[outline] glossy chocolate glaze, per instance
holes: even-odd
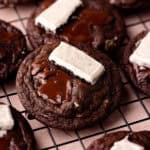
[[[39,83],[40,81],[39,85],[35,85],[37,89],[39,94],[45,99],[45,98],[49,99],[52,103],[57,104],[61,104],[64,102],[69,101],[67,102],[71,101],[72,92],[76,93],[75,97],[79,94],[77,94],[78,92],[72,87],[76,85],[76,88],[78,88],[80,84],[79,85],[80,81],[79,82],[75,82],[74,79],[75,77],[70,73],[62,68],[61,68],[57,66],[52,62],[48,61],[50,60],[44,61],[36,60],[32,65],[32,76],[33,74]],[[83,83],[86,84],[88,83]],[[79,80],[78,78],[77,80]]]
[[[21,37],[22,39],[22,35],[18,35],[18,31],[14,29],[13,28],[8,26],[7,28],[6,24],[3,23],[4,25],[1,25],[2,24],[0,21],[0,43],[1,48],[0,46],[0,56],[2,52],[3,53],[9,54],[8,53],[8,51],[14,54],[14,55],[18,55],[16,54],[20,53],[20,49],[18,52],[18,50],[14,50],[12,49],[16,46],[12,46],[20,42],[17,41],[20,40]],[[3,46],[6,48],[7,48],[7,50],[5,49],[4,51],[2,47]],[[20,47],[16,48],[19,49],[19,48]]]
[[[46,81],[48,82],[44,84],[39,87],[39,92],[45,95],[47,95],[49,99],[57,99],[57,102],[66,100],[68,98],[66,97],[69,93],[69,88],[67,87],[71,84],[70,82],[71,76],[66,73],[60,70],[56,70],[58,71],[55,71],[53,75]]]
[[[3,43],[10,43],[12,39],[12,42],[15,37],[16,39],[16,36],[14,36],[14,32],[13,34],[11,30],[8,34],[8,31],[2,29],[0,32],[0,36],[1,34],[0,38],[0,42]]]
[[[1,59],[7,56],[8,54],[8,47],[11,46],[10,44],[12,40],[13,42],[13,38],[16,36],[12,36],[14,35],[10,32],[9,34],[7,31],[0,30],[0,59]]]
[[[10,141],[8,141],[8,140],[4,138],[0,138],[0,149],[3,150],[9,150],[9,147]]]
[[[81,8],[79,15],[75,16],[71,16],[76,19],[73,20],[73,21],[60,29],[63,32],[58,33],[62,39],[63,39],[71,43],[80,43],[84,44],[85,43],[93,46],[97,49],[102,39],[96,39],[97,35],[102,33],[102,29],[103,29],[106,22],[114,20],[113,19],[113,17],[108,17],[108,13],[106,12],[104,12],[99,9],[88,8],[84,9]]]

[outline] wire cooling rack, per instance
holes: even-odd
[[[122,98],[122,102],[119,108],[115,112],[110,115],[110,117],[103,122],[100,122],[91,128],[86,129],[79,131],[64,131],[51,128],[44,125],[43,124],[27,115],[24,108],[21,104],[17,95],[15,85],[15,79],[11,79],[4,84],[0,84],[0,101],[11,105],[16,108],[19,112],[23,114],[28,121],[31,126],[34,133],[37,144],[38,149],[43,150],[71,150],[69,149],[78,150],[85,150],[90,143],[95,139],[100,137],[105,134],[116,131],[121,130],[137,131],[140,130],[150,130],[150,97],[145,96],[135,89],[132,86],[129,81],[125,78],[122,73],[122,78],[124,89]],[[25,35],[27,38],[26,31],[26,24],[29,17],[31,13],[36,6],[37,5],[21,6],[14,7],[8,8],[0,4],[0,18],[12,24],[20,29]],[[144,10],[144,12],[124,17],[128,33],[130,38],[133,38],[135,35],[144,30],[150,30],[150,10]],[[30,49],[30,44],[29,47]]]

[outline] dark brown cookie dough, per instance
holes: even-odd
[[[14,108],[10,107],[14,121],[15,121],[15,124],[12,130],[6,132],[8,133],[2,138],[0,138],[0,149],[3,150],[9,150],[7,149],[12,150],[35,150],[35,143],[32,131],[29,125],[22,115],[17,111]]]
[[[67,23],[58,29],[55,36],[51,31],[48,33],[43,29],[39,26],[35,26],[35,20],[36,16],[37,16],[49,6],[55,2],[55,0],[44,0],[41,4],[35,11],[32,15],[28,22],[27,32],[29,36],[29,40],[34,48],[38,48],[39,46],[44,44],[53,42],[54,36],[60,39],[68,42],[76,46],[80,45],[84,45],[93,47],[95,49],[101,49],[105,51],[105,52],[109,54],[113,51],[113,52],[117,50],[117,48],[121,43],[124,37],[125,33],[124,22],[116,10],[111,7],[105,0],[82,0],[84,4],[83,6],[77,9],[75,13],[71,16]]]
[[[122,131],[118,131],[120,132],[117,132],[106,135],[103,137],[94,141],[87,149],[88,150],[110,150],[114,143],[119,141],[123,139],[127,136],[129,136],[129,141],[133,142],[134,143],[144,147],[146,149],[144,150],[149,150],[150,148],[150,131],[146,131],[134,132]]]
[[[4,80],[5,79],[13,72],[18,68],[21,62],[27,53],[27,49],[26,42],[25,38],[21,32],[22,31],[20,31],[8,23],[4,22],[5,21],[0,20],[0,81]]]
[[[129,62],[129,58],[130,56],[134,51],[137,47],[140,42],[140,40],[142,40],[147,33],[148,32],[143,32],[141,33],[135,37],[135,39],[128,44],[123,51],[122,57],[121,61],[122,60],[121,64],[122,68],[133,83],[135,86],[149,96],[150,96],[150,85],[149,81],[150,73],[150,69],[146,68],[143,69],[139,66],[135,64]]]
[[[53,49],[59,45],[59,42],[54,42],[56,43],[46,45],[42,47],[35,51],[26,58],[23,62],[18,72],[17,77],[17,88],[20,99],[27,111],[32,114],[35,118],[48,125],[52,127],[72,130],[81,128],[92,125],[97,121],[106,117],[118,104],[120,100],[121,92],[121,82],[119,70],[115,64],[106,56],[98,51],[90,48],[79,48],[84,50],[87,54],[94,58],[105,66],[106,71],[99,79],[95,85],[92,85],[76,77],[66,70],[62,68],[57,66],[52,62],[49,61],[48,58]]]
[[[150,1],[148,0],[108,0],[110,3],[111,4],[121,8],[127,9],[142,8],[150,6]]]

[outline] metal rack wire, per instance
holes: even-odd
[[[39,149],[44,150],[70,150],[71,148],[74,150],[85,150],[88,145],[96,138],[108,133],[113,132],[117,130],[129,130],[129,131],[146,129],[144,130],[150,130],[150,98],[142,94],[134,88],[126,78],[122,74],[122,78],[124,89],[124,96],[122,96],[122,102],[117,110],[108,117],[105,122],[100,122],[93,127],[79,131],[63,131],[55,129],[50,129],[52,128],[46,126],[34,119],[28,115],[23,107],[20,102],[16,92],[15,85],[15,79],[11,79],[4,84],[0,84],[0,101],[11,105],[16,108],[19,112],[25,116],[31,126],[34,133],[37,144]],[[0,4],[0,19],[7,21],[21,29],[27,38],[26,31],[26,23],[32,11],[36,6],[28,6],[14,7],[8,8]],[[144,12],[124,17],[125,19],[126,25],[129,35],[131,38],[141,31],[150,29],[150,10],[144,10]]]

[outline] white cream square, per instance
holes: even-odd
[[[76,9],[77,8],[81,5],[82,5],[82,1],[80,0],[58,0],[51,5],[38,16],[36,17],[35,22],[36,25],[40,25],[47,31],[51,31],[55,33],[57,29],[58,28],[63,25],[67,22],[69,18]]]
[[[0,104],[0,129],[3,130],[11,130],[12,129],[14,125],[14,121],[11,113],[10,107],[7,105]]]
[[[104,66],[102,64],[91,57],[84,52],[77,48],[71,45],[64,42],[61,42],[59,46],[55,48],[51,54],[50,53],[49,59],[50,61],[54,61],[57,65],[61,66],[67,69],[75,75],[82,79],[83,79],[88,82],[92,84],[92,85],[96,83],[96,82],[103,73],[105,70]]]
[[[129,60],[130,62],[138,65],[142,67],[145,67],[150,68],[150,32],[141,40],[140,44],[130,57]]]

